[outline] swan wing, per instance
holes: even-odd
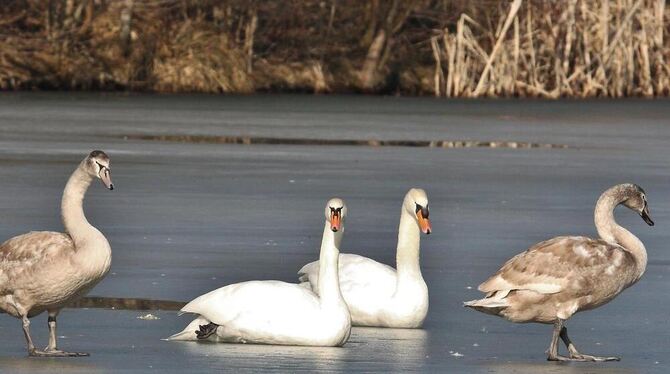
[[[340,284],[341,291],[347,300],[354,297],[363,299],[371,297],[377,298],[381,296],[390,296],[395,292],[397,280],[395,269],[389,266],[363,256],[352,254],[344,254],[340,256],[339,270]]]
[[[631,255],[620,247],[602,240],[598,240],[585,237],[557,237],[537,244],[506,262],[499,271],[479,286],[479,290],[491,295],[499,291],[506,293],[512,290],[530,290],[543,294],[552,294],[561,292],[571,287],[581,287],[587,282],[598,282],[598,278],[611,276],[613,272],[610,266],[616,267],[629,264],[634,261]]]
[[[11,238],[0,245],[0,292],[12,289],[21,288],[23,282],[35,280],[35,273],[40,271],[44,266],[57,261],[62,257],[74,255],[75,247],[71,237],[63,233],[42,231],[35,231]]]
[[[371,297],[377,298],[381,296],[390,296],[395,292],[396,286],[396,271],[391,267],[373,260],[366,257],[354,254],[340,254],[339,259],[339,275],[340,289],[345,299],[348,303],[352,297],[365,299]],[[299,279],[302,284],[309,283],[313,292],[318,292],[319,265],[318,260],[303,266],[298,273]]]
[[[298,277],[299,281],[302,286],[317,292],[318,279],[319,267],[319,261],[313,261],[303,266],[298,272]]]
[[[319,299],[312,291],[298,285],[277,281],[250,281],[230,285],[214,290],[195,299],[182,308],[182,312],[198,314],[210,321],[220,325],[226,325],[243,316],[248,323],[253,323],[250,319],[257,321],[258,326],[273,322],[277,322],[298,319],[305,315],[309,315],[319,310],[320,306]]]

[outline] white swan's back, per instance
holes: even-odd
[[[351,300],[361,298],[368,298],[372,296],[388,297],[392,296],[396,289],[397,278],[395,269],[389,266],[356,254],[340,254],[339,261],[339,266],[340,288],[345,300]],[[306,287],[307,287],[318,293],[318,282],[319,264],[317,260],[303,266],[298,273],[299,281]]]
[[[198,314],[203,316],[212,322],[222,325],[239,318],[243,314],[252,315],[260,321],[272,317],[277,317],[290,322],[294,317],[301,318],[301,314],[316,313],[320,308],[319,299],[315,293],[297,285],[278,281],[250,281],[230,285],[214,290],[195,299],[182,308],[182,312]]]

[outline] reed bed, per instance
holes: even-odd
[[[463,12],[454,27],[444,29],[441,35],[431,37],[431,47],[435,64],[433,79],[433,91],[436,96],[455,97],[473,97],[524,96],[553,98],[564,97],[590,97],[667,96],[670,88],[670,70],[667,63],[670,46],[665,35],[667,28],[665,21],[666,5],[664,0],[593,0],[529,1],[516,0],[499,4],[499,19],[489,24],[483,19],[476,19]]]
[[[0,89],[130,90],[168,92],[250,93],[259,91],[346,92],[423,95],[446,97],[584,97],[669,96],[670,90],[668,20],[665,0],[572,0],[550,1],[528,0],[294,0],[272,1],[232,0],[9,0],[0,2]]]

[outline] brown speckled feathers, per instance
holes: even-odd
[[[32,279],[32,273],[43,267],[44,264],[55,260],[63,256],[71,256],[76,249],[72,240],[68,235],[56,232],[40,231],[33,231],[10,239],[0,245],[0,293],[5,292],[9,279],[14,288],[20,288],[21,280],[25,278],[27,280]]]
[[[577,292],[581,289],[589,290],[597,284],[610,282],[613,278],[623,277],[634,277],[633,271],[626,271],[622,274],[621,269],[635,269],[635,260],[632,255],[621,247],[603,240],[584,237],[558,237],[538,243],[526,251],[517,255],[505,263],[499,271],[478,287],[480,291],[489,293],[505,290],[531,290],[539,293],[550,294],[565,291]]]

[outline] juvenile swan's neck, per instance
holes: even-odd
[[[420,230],[418,222],[402,207],[399,228],[396,261],[397,274],[398,278],[397,283],[398,288],[404,284],[410,282],[423,281],[420,266]]]
[[[90,225],[85,216],[83,209],[83,200],[86,192],[92,181],[92,177],[84,171],[81,165],[72,173],[67,183],[62,196],[61,211],[62,218],[66,231],[72,238],[75,243],[75,247],[80,247],[91,235],[93,230],[98,231]]]
[[[324,228],[319,260],[319,283],[318,281],[319,294],[322,306],[337,304],[344,302],[340,291],[338,274],[339,250],[338,246],[341,241],[342,231],[336,232],[332,231],[328,222],[326,222]]]
[[[612,188],[604,193],[599,199],[596,205],[594,217],[596,228],[599,235],[603,240],[620,245],[630,253],[632,254],[635,259],[637,268],[637,278],[641,277],[646,268],[647,262],[647,252],[642,242],[634,235],[629,231],[621,226],[615,221],[614,214],[614,208],[626,199],[617,194]]]

